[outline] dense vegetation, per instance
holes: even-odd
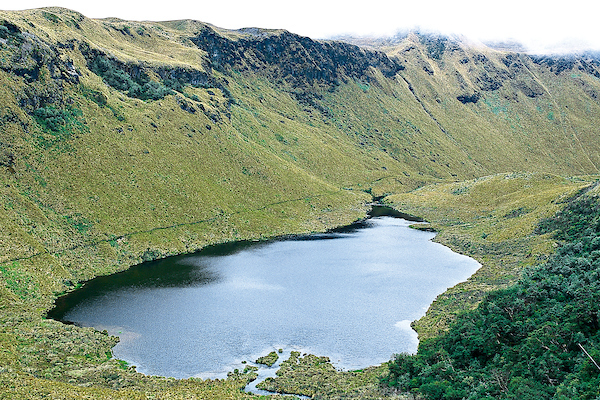
[[[508,288],[488,294],[477,309],[461,314],[445,335],[422,342],[416,355],[399,354],[390,365],[390,374],[383,379],[391,386],[422,395],[428,399],[577,399],[597,399],[600,394],[600,328],[599,312],[600,298],[600,206],[598,198],[584,195],[570,202],[566,208],[555,216],[541,222],[537,231],[542,234],[556,229],[554,236],[564,242],[555,254],[543,265],[525,270],[520,280]]]
[[[156,100],[164,98],[167,95],[173,91],[161,83],[151,80],[147,73],[140,71],[136,74],[130,74],[124,69],[119,67],[118,63],[106,57],[97,56],[89,65],[90,70],[100,76],[106,84],[116,89],[126,92],[129,97],[145,100]]]

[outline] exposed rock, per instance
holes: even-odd
[[[79,83],[79,74],[75,69],[71,60],[63,60],[57,47],[51,47],[36,36],[28,32],[22,32],[19,27],[7,21],[1,21],[0,26],[5,28],[2,35],[6,36],[6,47],[9,51],[10,57],[7,61],[3,59],[0,63],[0,69],[24,78],[28,82],[34,82],[41,78],[42,70],[47,70],[49,74],[49,78],[57,80],[64,80],[70,83]]]
[[[446,46],[448,42],[447,38],[443,36],[419,35],[420,42],[426,46],[428,53],[430,57],[436,60],[441,60],[443,54],[446,49]]]
[[[537,64],[548,67],[550,71],[557,75],[564,71],[573,69],[577,59],[573,56],[549,56],[543,55],[541,56],[531,56],[532,61]]]
[[[537,83],[538,82],[532,81],[527,83],[523,81],[515,82],[515,86],[524,94],[528,97],[533,98],[539,97],[544,94],[544,90],[542,86]]]
[[[480,98],[480,95],[477,93],[473,93],[475,94],[467,95],[463,95],[457,96],[457,100],[464,104],[473,103],[477,103]]]
[[[355,78],[368,77],[367,73],[370,67],[377,67],[386,77],[392,77],[404,68],[400,63],[381,52],[363,49],[357,46],[341,42],[327,42],[317,41],[287,32],[283,32],[232,40],[222,36],[209,27],[205,27],[201,32],[189,39],[207,53],[213,67],[221,71],[232,69],[238,71],[259,71],[271,77],[288,82],[293,86],[320,84],[336,85],[346,77]]]
[[[180,96],[176,96],[176,100],[182,110],[183,110],[190,113],[194,113],[197,111],[193,104]]]
[[[588,58],[590,59],[581,59],[579,63],[578,69],[594,76],[597,78],[600,78],[600,63],[598,58],[594,59],[592,58]]]

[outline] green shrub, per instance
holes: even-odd
[[[389,374],[382,379],[384,383],[408,392],[418,393],[427,399],[481,399],[488,398],[511,399],[597,399],[600,394],[600,372],[580,347],[585,347],[591,357],[600,363],[600,206],[597,198],[583,196],[571,202],[562,212],[540,224],[540,232],[555,231],[555,237],[566,241],[545,264],[525,271],[519,281],[511,287],[488,294],[476,309],[462,314],[444,335],[421,343],[417,355],[398,354],[389,366]]]
[[[106,84],[118,90],[125,92],[129,97],[136,98],[143,100],[159,100],[172,93],[172,89],[159,82],[151,81],[148,75],[142,70],[133,72],[129,72],[119,63],[104,56],[97,56],[90,62],[89,66],[90,70],[102,78]],[[176,88],[180,88],[181,84],[175,80],[167,82]]]
[[[0,25],[0,38],[5,39],[6,39],[9,37],[10,33],[9,29],[5,26],[4,25]]]
[[[34,116],[38,122],[45,128],[52,131],[57,132],[64,128],[69,114],[65,111],[51,106],[46,107],[39,108],[34,111]]]
[[[42,128],[44,134],[37,136],[37,144],[43,148],[48,149],[62,142],[66,141],[71,137],[73,133],[78,132],[82,133],[89,131],[85,125],[82,112],[79,110],[71,107],[62,109],[51,106],[45,106],[35,110],[32,115],[36,121]]]

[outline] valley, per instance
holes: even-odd
[[[317,41],[282,30],[248,29],[229,31],[196,21],[140,22],[111,19],[94,20],[67,9],[48,8],[16,12],[0,12],[0,338],[0,378],[2,395],[26,398],[58,397],[87,398],[253,398],[240,390],[252,377],[252,371],[233,373],[224,381],[180,380],[142,375],[110,356],[117,339],[92,329],[69,326],[44,317],[56,298],[94,277],[113,274],[145,261],[194,252],[212,244],[322,232],[364,219],[374,198],[426,221],[439,233],[435,240],[479,261],[483,267],[472,278],[439,296],[423,318],[413,324],[422,340],[441,336],[459,313],[475,308],[488,292],[514,284],[523,268],[543,264],[557,248],[556,237],[535,231],[541,221],[554,215],[586,190],[593,196],[599,171],[600,63],[594,54],[541,56],[494,49],[457,38],[412,33],[393,43],[357,46],[343,41]],[[353,391],[376,398],[394,393],[381,392],[378,381],[387,366],[339,374],[325,363],[309,357],[296,360],[302,374],[305,361],[343,386],[321,396],[328,398]]]

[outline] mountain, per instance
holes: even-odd
[[[428,184],[448,184],[502,173],[525,172],[537,177],[597,174],[600,163],[600,142],[597,138],[600,121],[600,62],[591,55],[567,57],[535,56],[471,44],[461,39],[412,33],[367,47],[340,41],[317,41],[282,30],[252,28],[230,31],[196,21],[136,22],[113,19],[94,20],[67,9],[47,8],[17,12],[0,12],[0,260],[0,302],[3,348],[1,378],[28,393],[32,386],[44,391],[58,381],[66,386],[102,382],[101,388],[126,387],[128,378],[97,378],[120,366],[105,358],[114,340],[94,331],[65,326],[42,319],[58,294],[72,289],[93,276],[113,273],[143,261],[196,250],[213,243],[321,231],[364,218],[373,198],[405,193]],[[104,396],[102,388],[77,393]],[[57,336],[75,338],[73,342],[51,341]],[[66,356],[69,361],[56,366]]]

